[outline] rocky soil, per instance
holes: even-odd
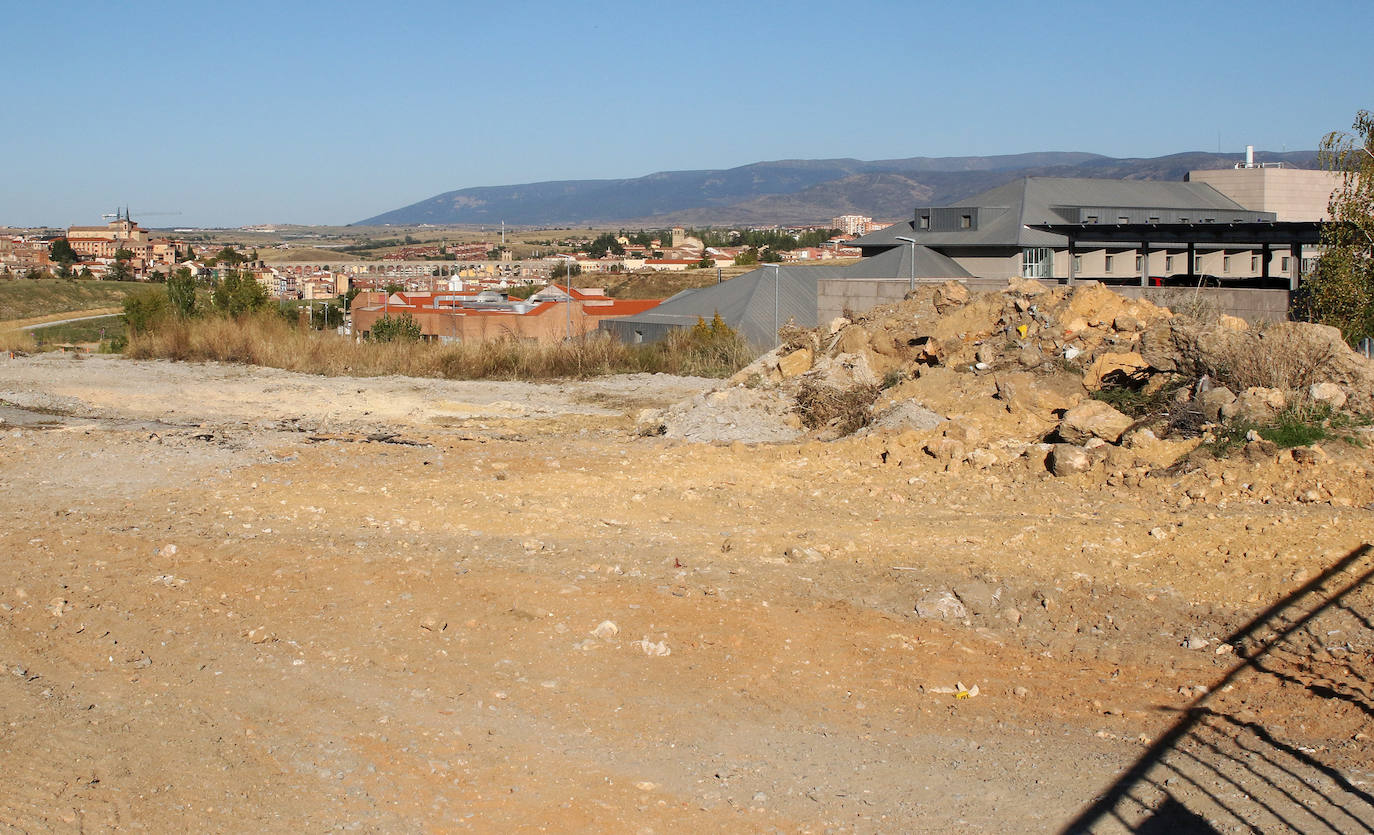
[[[1083,364],[1060,369],[1064,348],[1080,344],[1087,360],[1134,352],[1161,313],[1141,307],[1083,328],[1101,338],[1074,343],[1045,323],[979,359],[977,340],[911,332],[886,368],[871,323],[840,323],[829,336],[857,350],[829,353],[826,342],[792,346],[729,385],[657,376],[550,385],[311,377],[273,370],[49,355],[0,361],[0,780],[0,831],[402,831],[1057,831],[1088,805],[1238,662],[1225,637],[1374,534],[1370,449],[1337,441],[1294,452],[1253,443],[1232,459],[1188,458],[1201,438],[1171,438],[1161,425],[1045,441],[1086,396]],[[1374,710],[1295,676],[1237,678],[1229,695],[1249,719],[1369,791]],[[852,355],[820,370],[851,386],[862,364],[891,406],[906,416],[840,438],[828,424],[808,429],[776,394],[840,352]],[[1341,662],[1370,680],[1374,637],[1359,609],[1342,622]],[[1087,464],[1057,477],[1051,470],[1055,444],[1084,450]],[[808,368],[787,372],[780,363],[805,347]],[[942,300],[969,311],[982,301]]]

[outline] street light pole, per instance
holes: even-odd
[[[910,263],[910,278],[909,289],[914,292],[915,286],[915,247],[917,243],[913,238],[901,236],[897,236],[893,239],[908,243],[909,247]]]

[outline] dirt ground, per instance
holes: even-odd
[[[267,369],[44,355],[0,362],[0,831],[435,831],[786,832],[1058,831],[1091,803],[1237,661],[1221,640],[1374,533],[1367,449],[1326,449],[1318,462],[1263,463],[1256,478],[1231,470],[1112,484],[1086,476],[1060,479],[1020,465],[946,471],[936,461],[885,463],[880,438],[763,445],[708,445],[634,436],[634,413],[706,390],[710,381],[651,375],[552,385],[312,377]],[[1355,793],[1369,792],[1374,709],[1291,677],[1235,679],[1236,711],[1336,772]],[[1343,649],[1368,661],[1368,634]]]

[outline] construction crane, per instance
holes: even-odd
[[[115,213],[104,213],[100,216],[105,219],[122,219],[131,220],[131,212],[126,206],[122,211],[117,209]],[[159,216],[176,216],[183,213],[179,211],[155,211],[153,212],[142,212],[140,217]]]

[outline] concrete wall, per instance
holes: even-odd
[[[1341,183],[1341,174],[1328,171],[1286,168],[1228,169],[1190,171],[1188,177],[1191,182],[1205,183],[1248,209],[1275,213],[1277,221],[1313,221],[1326,219],[1329,199],[1332,193]]]
[[[1198,290],[1170,287],[1113,286],[1114,290],[1129,298],[1145,298],[1154,303],[1172,308],[1200,304],[1223,313],[1242,318],[1249,322],[1282,321],[1288,318],[1289,292],[1285,290],[1223,289],[1210,288]],[[909,281],[898,279],[825,279],[818,282],[818,322],[824,324],[850,310],[856,313],[863,313],[882,304],[900,301],[909,289]],[[963,282],[971,291],[979,292],[1005,289],[1006,280],[988,279],[971,279]]]

